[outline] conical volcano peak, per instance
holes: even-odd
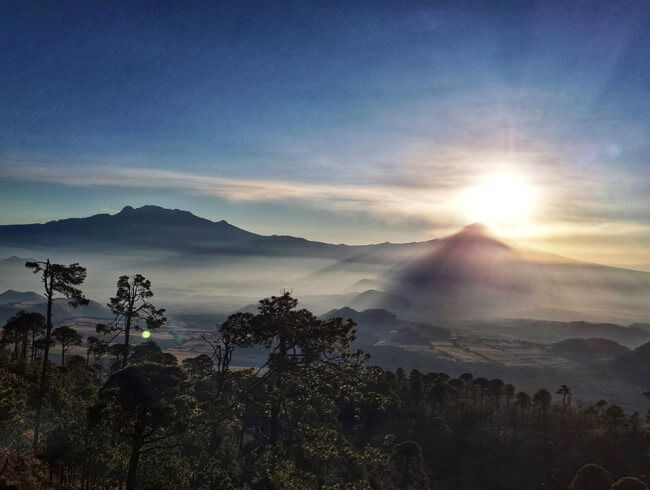
[[[485,250],[486,248],[507,250],[511,250],[510,246],[503,242],[493,233],[491,229],[481,223],[477,222],[464,227],[456,233],[446,237],[443,241],[443,246],[445,250],[451,249],[456,251],[457,254],[459,250],[464,250],[468,251],[470,249],[474,252],[476,248]]]
[[[494,236],[489,228],[484,224],[479,222],[475,222],[464,227],[459,231],[459,234],[465,234],[478,235],[490,237]]]

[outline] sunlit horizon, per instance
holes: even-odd
[[[599,15],[583,6],[514,4],[494,15],[461,6],[413,6],[406,4],[384,9],[358,4],[345,14],[334,7],[318,14],[278,6],[277,12],[234,5],[192,10],[168,8],[154,24],[146,8],[127,6],[124,14],[141,27],[125,33],[119,21],[107,13],[105,24],[78,6],[69,6],[70,25],[61,32],[58,9],[41,4],[28,16],[20,8],[6,10],[13,27],[3,33],[8,70],[1,83],[5,101],[0,142],[0,224],[30,223],[118,211],[124,206],[156,205],[187,210],[214,220],[226,219],[242,228],[263,234],[287,234],[325,242],[354,244],[421,241],[450,234],[471,222],[484,221],[499,235],[553,253],[615,266],[650,270],[650,220],[647,105],[650,74],[645,62],[650,55],[644,4],[628,4]],[[180,25],[160,37],[158,25]],[[227,19],[240,19],[236,30]]]

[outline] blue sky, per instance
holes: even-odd
[[[646,1],[610,2],[100,2],[80,1],[50,2],[9,1],[0,6],[3,27],[0,31],[0,223],[23,223],[118,210],[125,205],[155,204],[185,209],[262,233],[287,233],[326,241],[356,243],[424,239],[446,233],[470,221],[458,197],[484,175],[504,170],[522,174],[539,190],[540,200],[533,224],[516,235],[526,243],[587,260],[650,269],[650,200],[647,195],[650,184],[650,4]]]

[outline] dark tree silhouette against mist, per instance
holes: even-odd
[[[558,390],[555,394],[561,395],[562,399],[562,407],[563,411],[566,411],[571,405],[571,390],[568,386],[563,384]]]
[[[89,368],[90,360],[91,354],[95,360],[100,360],[108,353],[108,344],[104,341],[94,336],[90,336],[86,338],[87,349],[86,347],[86,368]]]
[[[70,327],[66,326],[62,326],[55,329],[53,333],[54,338],[61,346],[61,367],[65,367],[65,354],[69,349],[73,345],[80,345],[82,342],[82,338],[80,334],[74,329]]]
[[[177,360],[173,354],[164,352],[154,341],[149,340],[133,347],[130,354],[129,362],[134,364],[148,362],[152,362],[160,364],[173,365],[177,365]]]
[[[251,338],[253,342],[271,350],[268,362],[270,381],[269,391],[274,394],[271,399],[268,441],[271,446],[279,441],[281,430],[280,422],[283,402],[283,386],[285,375],[297,370],[304,369],[313,370],[323,363],[335,366],[354,339],[354,323],[337,318],[326,320],[320,320],[307,310],[296,310],[297,301],[286,292],[280,296],[273,296],[260,301],[259,312],[251,321],[251,329],[246,337],[247,344]]]
[[[46,328],[43,346],[43,355],[39,389],[36,401],[36,413],[33,446],[37,448],[39,440],[43,399],[45,395],[46,390],[49,349],[51,344],[52,326],[52,306],[55,295],[60,294],[66,298],[70,299],[69,305],[73,307],[87,305],[89,301],[84,297],[82,291],[74,286],[82,285],[86,277],[86,268],[74,263],[67,266],[59,264],[52,264],[48,258],[46,261],[26,262],[25,266],[35,274],[40,273],[47,301]]]
[[[202,335],[203,341],[207,343],[212,350],[212,355],[214,362],[217,386],[219,392],[224,391],[229,374],[232,356],[236,348],[249,347],[253,345],[255,340],[252,334],[252,322],[254,317],[253,313],[239,312],[231,315],[219,326],[216,338],[209,339],[206,335]]]
[[[127,490],[136,488],[139,459],[142,451],[164,444],[165,440],[186,430],[191,404],[189,398],[183,393],[186,387],[183,372],[178,366],[149,363],[134,364],[111,375],[99,392],[98,402],[91,411],[92,421],[96,423],[108,423],[111,429],[126,439],[130,448],[126,486]]]
[[[154,294],[151,290],[151,282],[140,274],[136,274],[131,281],[129,276],[124,275],[118,279],[116,296],[112,297],[108,306],[115,317],[111,323],[97,325],[97,332],[101,334],[114,334],[113,339],[122,333],[124,337],[122,357],[122,367],[126,367],[129,361],[130,337],[132,330],[141,331],[145,329],[154,330],[163,326],[166,321],[164,309],[158,309],[148,301]]]
[[[30,360],[32,363],[35,361],[37,349],[35,343],[42,337],[46,330],[46,320],[45,316],[39,313],[34,312],[26,313],[30,318],[30,332],[31,336],[30,355]]]
[[[2,340],[4,343],[13,342],[15,346],[11,357],[15,360],[27,361],[28,345],[30,349],[30,357],[33,361],[34,353],[34,342],[37,336],[41,335],[45,330],[45,318],[41,313],[20,311],[9,319],[3,328]]]
[[[524,392],[519,392],[516,396],[515,400],[515,404],[519,409],[521,416],[521,421],[523,427],[525,423],[525,413],[531,402],[530,396]]]
[[[18,316],[21,312],[19,314],[12,317],[7,321],[3,327],[2,336],[0,340],[3,345],[13,344],[11,359],[16,360],[20,358],[20,350],[21,340],[24,344],[24,338],[23,329]]]
[[[198,356],[185,359],[182,363],[183,367],[187,372],[191,380],[192,379],[199,378],[199,379],[208,377],[212,372],[214,363],[210,356],[206,354],[202,354]]]
[[[552,397],[549,391],[543,388],[535,393],[532,400],[539,413],[542,422],[545,428],[547,424],[547,417],[548,411],[551,405]]]

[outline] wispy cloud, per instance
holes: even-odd
[[[283,180],[220,177],[149,168],[110,166],[2,164],[2,180],[52,183],[79,187],[96,186],[139,189],[166,189],[222,199],[232,202],[299,202],[303,205],[334,211],[368,213],[390,220],[406,218],[433,226],[456,226],[468,218],[463,214],[459,200],[462,190],[484,174],[495,171],[497,163],[490,163],[490,156],[484,156],[479,164],[459,154],[454,162],[424,161],[418,165],[404,166],[411,170],[403,174],[402,178],[392,178],[390,184],[381,181],[345,184],[340,182],[320,183]],[[527,167],[519,162],[519,169],[530,174],[532,183],[540,189],[543,200],[539,218],[546,226],[546,230],[561,229],[567,224],[574,227],[613,226],[623,218],[637,217],[647,208],[643,202],[630,203],[622,207],[605,181],[614,179],[621,185],[621,177],[608,174],[575,176],[556,164],[543,166],[534,162]],[[628,188],[635,183],[627,178],[625,184]]]
[[[357,185],[323,184],[270,180],[226,178],[144,168],[61,166],[5,165],[2,172],[4,180],[54,183],[69,186],[99,186],[140,189],[167,189],[222,199],[233,202],[279,202],[296,201],[308,206],[337,211],[369,213],[395,219],[415,219],[431,224],[446,221],[441,218],[443,208],[449,204],[450,189],[441,189],[434,193],[430,187],[426,189],[392,185]]]
[[[492,163],[489,154],[479,159],[471,155],[457,154],[451,161],[427,160],[401,167],[408,170],[398,177],[353,183],[289,181],[283,176],[283,180],[222,177],[148,168],[113,166],[1,164],[2,180],[9,181],[55,183],[60,185],[82,187],[95,186],[134,189],[160,189],[224,200],[234,203],[292,203],[333,213],[367,215],[391,224],[418,226],[432,234],[441,234],[465,225],[470,218],[465,214],[460,197],[464,188],[483,175],[495,170],[497,163]],[[541,201],[534,225],[517,230],[511,236],[552,251],[563,252],[585,259],[603,256],[613,245],[622,251],[627,244],[650,241],[650,224],[647,200],[632,198],[642,195],[639,181],[612,171],[578,174],[550,158],[541,163],[536,155],[518,155],[518,170],[530,174],[532,184],[539,188]],[[585,257],[581,256],[575,244],[586,242],[594,244]],[[633,260],[642,265],[645,259],[637,246]],[[417,161],[412,155],[407,158],[412,162]]]

